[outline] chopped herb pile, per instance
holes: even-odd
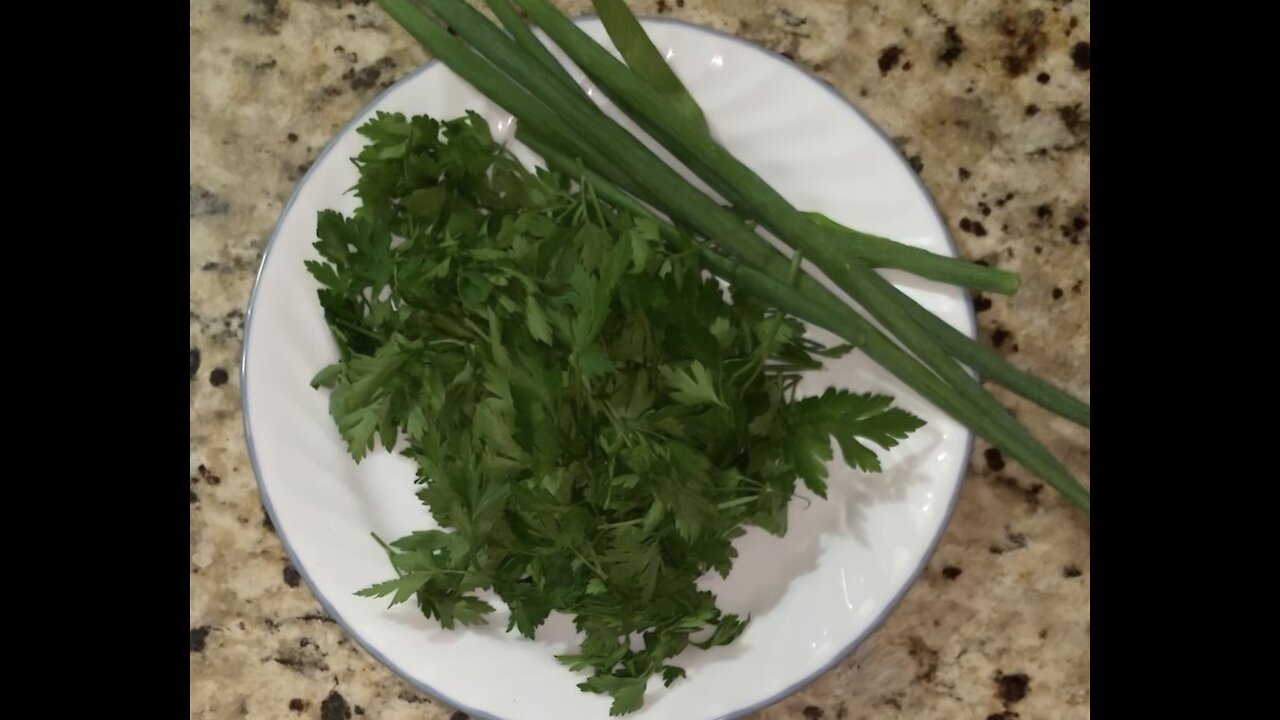
[[[330,388],[330,412],[356,462],[380,445],[403,453],[418,464],[419,497],[439,525],[386,545],[396,577],[360,591],[362,595],[409,601],[447,628],[486,622],[495,609],[478,594],[490,590],[509,608],[509,627],[530,638],[553,610],[569,614],[585,638],[579,651],[559,659],[571,669],[591,671],[581,688],[613,697],[612,715],[640,708],[651,677],[671,684],[685,673],[670,660],[690,646],[705,648],[730,643],[743,632],[748,619],[724,613],[696,582],[709,572],[729,574],[736,555],[731,542],[752,525],[782,536],[798,482],[822,497],[834,440],[847,464],[870,473],[881,469],[875,450],[891,448],[924,423],[883,397],[830,389],[817,396],[797,398],[800,376],[850,348],[824,347],[805,336],[803,323],[705,273],[698,244],[648,214],[602,199],[585,176],[527,169],[491,138],[487,123],[474,113],[448,122],[381,112],[358,129],[369,141],[357,158],[359,208],[349,216],[326,210],[318,216],[318,260],[307,262],[341,358],[314,377],[313,386]]]

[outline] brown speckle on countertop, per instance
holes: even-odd
[[[896,45],[891,45],[882,50],[877,61],[878,66],[882,75],[887,73],[894,68],[898,66],[902,55],[902,48]]]
[[[330,692],[321,704],[321,720],[348,720],[353,716],[346,700],[338,691],[335,690]]]
[[[1030,679],[1026,673],[1016,673],[1008,674],[998,673],[996,678],[997,696],[1001,701],[1010,704],[1016,703],[1025,698],[1029,691]]]
[[[938,54],[938,59],[947,66],[953,65],[960,57],[963,54],[965,47],[964,41],[958,33],[956,25],[949,25],[946,29],[944,35],[944,43],[942,51]]]
[[[210,627],[208,625],[190,629],[190,652],[199,653],[205,650],[207,638],[210,631]]]
[[[984,455],[988,468],[993,471],[998,472],[1004,469],[1005,465],[1003,455],[999,449],[993,447],[985,450]]]
[[[1085,71],[1090,71],[1090,43],[1081,41],[1075,44],[1072,49],[1071,55],[1073,63],[1078,70]]]

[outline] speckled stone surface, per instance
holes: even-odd
[[[325,142],[383,87],[425,60],[425,54],[369,0],[192,0],[190,27],[191,97],[190,666],[191,718],[456,719],[461,715],[421,695],[361,651],[322,611],[292,567],[263,513],[242,436],[238,380],[244,311],[265,241],[296,182]],[[794,58],[833,84],[893,136],[934,194],[965,256],[1021,272],[1024,285],[1014,298],[978,298],[980,337],[1012,361],[1088,397],[1090,344],[1089,113],[1089,3],[1082,0],[880,0],[632,0],[637,13],[677,17],[732,32]],[[1079,720],[1090,717],[1089,522],[979,442],[954,518],[924,574],[885,624],[838,668],[801,692],[758,714],[756,718]],[[1018,401],[1012,403],[1019,417],[1086,481],[1089,475],[1089,433]],[[587,11],[588,0],[561,2],[568,11]]]

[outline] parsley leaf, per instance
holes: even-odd
[[[874,451],[860,440],[867,440],[887,450],[894,447],[911,433],[924,425],[923,421],[901,409],[891,407],[892,398],[882,395],[860,395],[829,388],[821,396],[807,398],[793,404],[789,410],[789,425],[785,442],[787,457],[808,487],[821,497],[825,497],[826,462],[832,459],[830,439],[835,438],[846,462],[855,468],[869,472],[880,472],[881,465]]]

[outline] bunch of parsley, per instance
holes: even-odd
[[[668,661],[691,645],[703,648],[730,643],[744,631],[745,619],[722,612],[696,581],[711,571],[727,576],[736,556],[732,543],[750,524],[782,536],[797,480],[822,497],[834,439],[847,463],[865,471],[880,470],[872,445],[888,449],[923,424],[887,398],[832,389],[817,397],[796,398],[799,376],[848,348],[826,348],[805,337],[803,324],[705,275],[693,243],[660,231],[654,219],[602,201],[589,184],[546,170],[529,171],[492,138],[487,123],[474,113],[446,122],[381,112],[358,129],[369,141],[357,158],[359,208],[349,217],[329,210],[319,213],[316,248],[323,259],[307,262],[341,358],[318,374],[312,385],[331,389],[330,411],[356,462],[380,444],[416,461],[421,499],[441,528],[414,533],[386,545],[396,577],[359,593],[400,603],[414,597],[422,612],[446,627],[483,623],[494,608],[476,594],[491,589],[509,608],[509,626],[529,638],[554,610],[572,615],[584,638],[578,653],[558,658],[572,669],[592,671],[580,688],[613,697],[612,715],[641,708],[647,683],[656,675],[669,685],[685,672]]]

